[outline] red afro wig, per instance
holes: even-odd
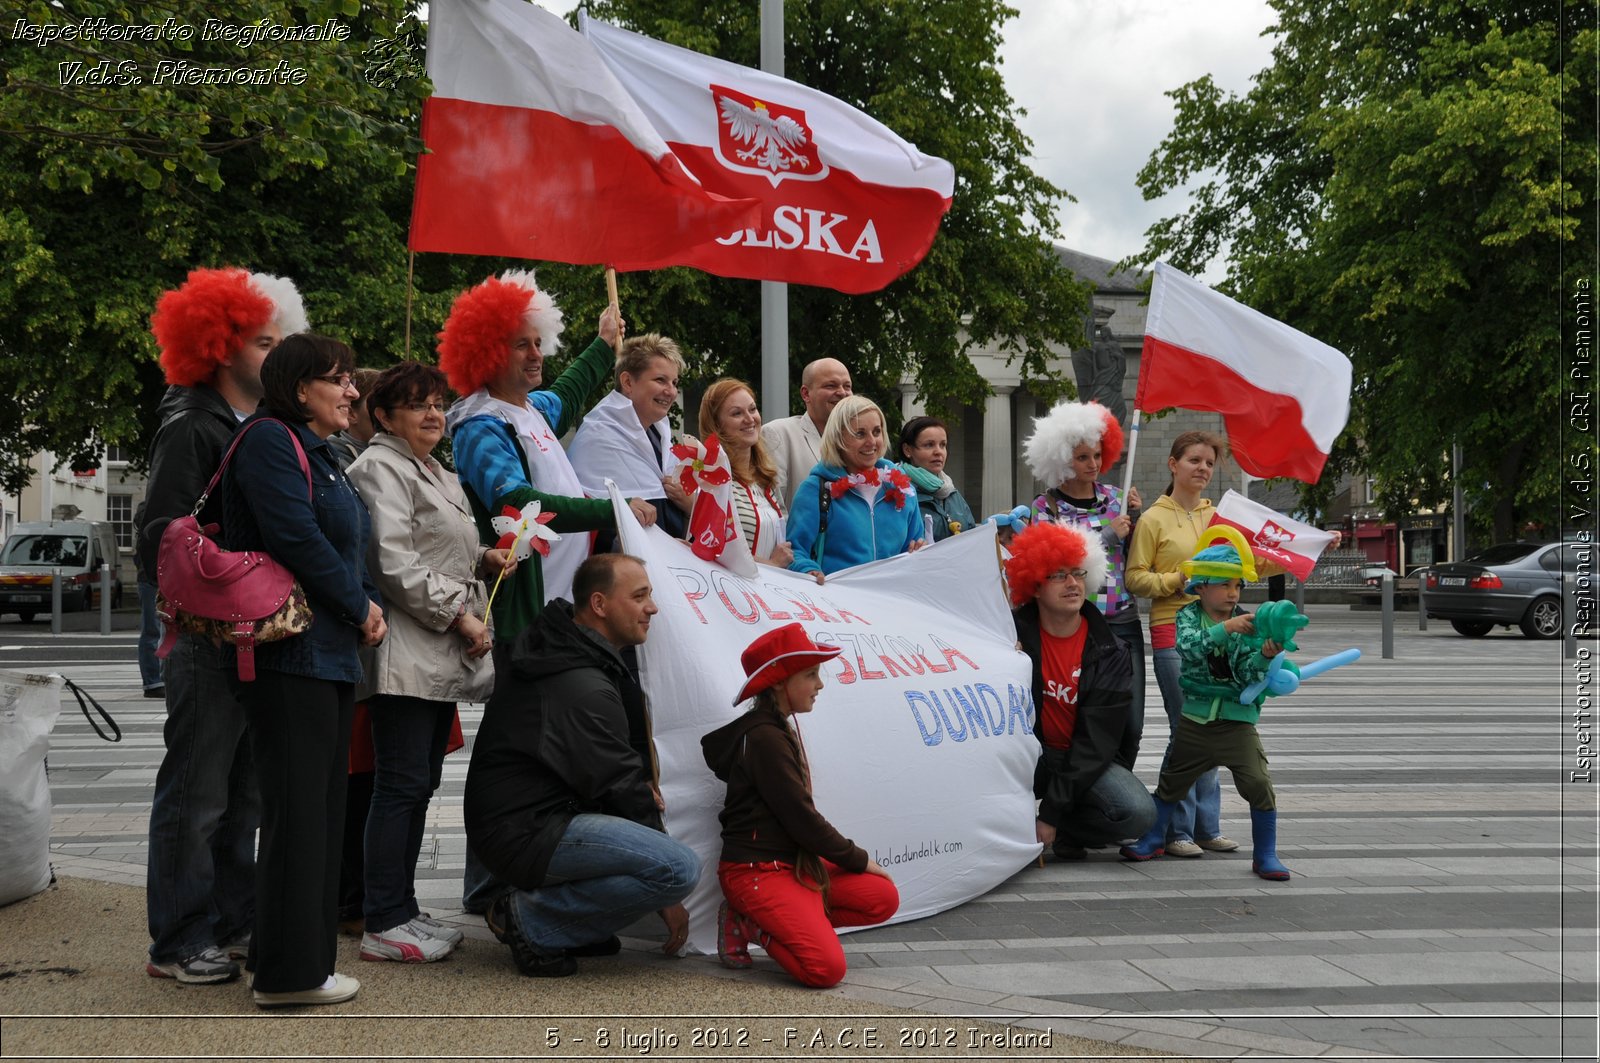
[[[162,294],[151,317],[151,330],[160,348],[160,362],[169,385],[194,386],[210,381],[221,364],[242,349],[250,337],[273,320],[277,312],[276,304],[252,282],[251,274],[238,268],[194,269],[181,287]]]
[[[1034,523],[1016,535],[1009,547],[1011,555],[1004,564],[1013,607],[1021,606],[1035,597],[1041,584],[1053,573],[1063,569],[1083,569],[1087,574],[1084,590],[1085,596],[1091,598],[1099,592],[1104,583],[1107,567],[1107,555],[1098,535],[1090,534],[1075,526],[1052,523]]]
[[[538,288],[533,270],[510,270],[462,293],[455,301],[443,329],[439,334],[439,365],[447,375],[451,387],[461,395],[468,395],[491,383],[504,372],[509,359],[509,340],[527,324],[538,330],[544,357],[557,353],[564,317],[547,292]]]

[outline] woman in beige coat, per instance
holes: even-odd
[[[456,476],[430,456],[444,434],[446,379],[438,369],[407,361],[380,375],[367,402],[379,432],[347,472],[373,518],[367,563],[390,622],[388,638],[365,654],[366,677],[359,693],[369,701],[375,759],[374,792],[366,824],[363,959],[426,962],[444,958],[463,935],[421,913],[414,894],[414,876],[431,795],[440,783],[445,748],[458,700],[485,700],[494,686],[484,582],[516,566],[508,551],[482,548],[472,514]]]

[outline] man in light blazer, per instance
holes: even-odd
[[[834,406],[853,392],[849,370],[837,359],[825,358],[813,361],[804,367],[801,377],[801,395],[805,413],[769,422],[762,427],[763,440],[778,467],[778,489],[786,511],[791,508],[794,494],[819,459],[821,433]]]

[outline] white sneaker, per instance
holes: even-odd
[[[1202,856],[1205,851],[1193,841],[1184,839],[1176,839],[1164,846],[1165,855],[1174,857],[1191,858]]]
[[[306,990],[287,992],[273,992],[253,991],[254,1002],[261,1008],[333,1004],[348,1001],[356,996],[360,987],[359,981],[351,977],[336,973],[332,976],[333,984]]]
[[[453,947],[460,944],[464,939],[464,934],[460,929],[436,920],[427,913],[420,913],[412,919],[412,923],[420,926],[431,936],[445,941]]]
[[[360,954],[363,960],[386,960],[411,963],[433,962],[444,958],[453,950],[453,945],[445,940],[434,937],[423,927],[412,920],[385,931],[364,933],[361,941]]]

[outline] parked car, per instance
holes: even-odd
[[[18,523],[0,551],[0,612],[15,612],[25,623],[33,620],[36,614],[51,612],[53,569],[62,570],[62,612],[91,609],[98,604],[102,569],[109,566],[112,572],[111,597],[113,608],[121,604],[122,584],[117,570],[119,556],[114,531],[110,523],[83,521],[54,521]]]
[[[1575,543],[1512,542],[1496,544],[1462,561],[1433,565],[1425,574],[1425,606],[1428,617],[1448,620],[1458,633],[1471,637],[1485,636],[1493,627],[1517,625],[1527,638],[1555,638],[1563,632],[1561,572],[1579,572],[1579,551],[1593,548]]]
[[[1367,565],[1359,571],[1359,578],[1369,588],[1380,589],[1385,574],[1395,577],[1396,591],[1416,591],[1422,574],[1426,571],[1427,566],[1413,566],[1403,578],[1386,565]]]

